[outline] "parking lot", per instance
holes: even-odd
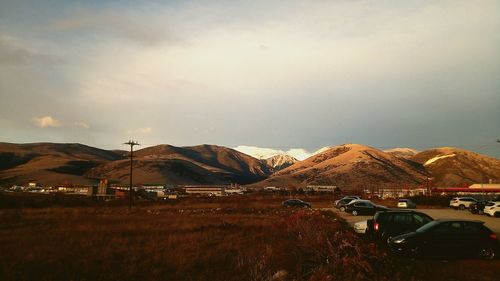
[[[477,220],[485,222],[485,225],[497,234],[500,235],[500,218],[491,217],[484,215],[478,215],[470,213],[467,209],[462,211],[449,208],[443,208],[441,209],[416,209],[416,210],[427,214],[435,219],[456,219]],[[351,225],[357,222],[366,220],[372,218],[372,216],[354,216],[344,212],[340,212],[337,208],[332,208],[335,213],[339,214],[343,218]]]

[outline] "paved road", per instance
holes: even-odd
[[[499,235],[500,235],[500,218],[491,217],[484,215],[478,215],[472,214],[467,210],[462,211],[449,208],[443,209],[418,209],[416,210],[427,214],[435,219],[458,219],[477,220],[485,222],[486,226]],[[336,209],[331,209],[338,214],[343,218],[351,225],[357,222],[366,220],[371,218],[371,216],[352,216],[351,214],[343,213]]]

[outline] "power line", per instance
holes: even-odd
[[[123,144],[130,145],[130,173],[129,197],[129,211],[130,211],[132,207],[133,193],[132,184],[133,166],[133,147],[137,145],[141,145],[139,143],[135,141],[130,140],[127,142]]]

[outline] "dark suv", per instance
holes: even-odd
[[[414,231],[434,219],[423,213],[411,210],[390,210],[388,211],[381,211],[376,213],[372,219],[368,220],[367,225],[367,233],[374,239],[386,242],[388,238],[402,233]]]
[[[480,215],[484,213],[484,209],[486,205],[489,202],[485,201],[480,201],[470,204],[469,209],[471,213],[476,214],[480,214]]]

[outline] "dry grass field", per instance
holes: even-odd
[[[286,209],[279,206],[283,198],[242,196],[221,198],[194,198],[168,203],[139,203],[130,213],[123,203],[103,204],[63,207],[57,205],[37,208],[0,208],[0,280],[404,280],[426,280],[433,275],[435,280],[446,280],[453,275],[455,263],[409,261],[393,258],[375,245],[364,240],[353,233],[346,223],[330,211]],[[314,206],[329,206],[329,198],[309,197]],[[495,276],[481,273],[480,278],[472,278],[467,280],[495,280]],[[467,272],[480,268],[487,269],[489,264],[479,260],[475,267]]]

